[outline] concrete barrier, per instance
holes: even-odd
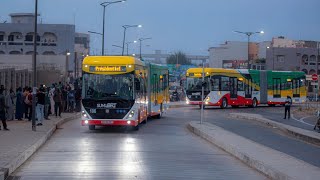
[[[190,122],[188,125],[188,129],[195,134],[212,143],[229,153],[240,160],[244,163],[262,173],[268,177],[272,179],[281,180],[289,180],[293,179],[302,180],[300,179],[308,180],[319,179],[320,175],[320,168],[314,166],[302,161],[283,153],[264,146],[254,142],[216,126],[209,123],[198,124],[200,122]]]

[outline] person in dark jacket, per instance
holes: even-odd
[[[16,95],[16,111],[15,113],[16,119],[21,120],[22,120],[23,116],[24,108],[23,96],[22,89],[20,86],[17,90]]]
[[[0,119],[2,122],[4,130],[10,130],[7,128],[6,117],[6,111],[7,107],[5,103],[4,88],[5,87],[1,87],[0,90]],[[0,125],[0,129],[1,131],[1,127]]]
[[[44,89],[42,86],[38,91],[36,95],[37,99],[36,109],[37,121],[37,126],[41,126],[42,124],[43,118],[44,120],[44,112],[45,98]]]
[[[287,98],[285,102],[285,115],[284,119],[286,119],[287,115],[288,112],[288,119],[290,119],[290,108],[292,104],[292,100],[290,96],[287,96]]]
[[[59,114],[59,117],[61,117],[62,107],[62,103],[61,105],[62,101],[62,94],[60,89],[58,88],[56,88],[53,99],[54,99],[55,107],[55,114],[56,118]],[[59,108],[59,112],[58,114],[58,110]]]

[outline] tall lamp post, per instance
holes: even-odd
[[[127,57],[129,54],[129,44],[136,43],[138,42],[136,41],[132,41],[134,42],[128,42],[126,43],[127,51]]]
[[[123,0],[119,1],[110,1],[101,3],[100,5],[103,6],[103,21],[102,36],[103,36],[102,39],[102,57],[104,54],[104,50],[105,42],[104,44],[105,38],[105,15],[106,7],[112,4],[121,3],[119,2],[124,2],[127,0]]]
[[[140,45],[140,59],[142,59],[142,41],[151,39],[153,38],[141,38],[139,39]]]
[[[256,34],[264,34],[264,31],[256,32],[247,32],[235,31],[233,32],[247,35],[248,43],[248,62],[247,66],[249,70],[250,68],[250,47],[249,49],[250,45],[250,36]]]
[[[37,25],[38,7],[38,0],[35,0],[35,6],[34,23],[34,29],[33,46],[34,50],[33,51],[33,59],[32,63],[33,69],[33,85],[32,100],[33,98],[32,105],[32,130],[35,131],[36,131],[36,117],[35,113],[36,103],[35,98],[36,100],[36,96],[37,78],[37,70],[36,65],[37,59]]]
[[[124,28],[123,41],[122,45],[123,43],[122,50],[123,48],[122,53],[122,57],[124,54],[125,43],[126,35],[126,31],[128,28],[132,28],[136,27],[140,28],[143,26],[141,25],[123,25],[122,27]]]

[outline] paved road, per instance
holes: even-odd
[[[162,119],[149,121],[147,125],[142,126],[138,132],[126,131],[120,128],[114,129],[100,129],[96,131],[90,131],[84,127],[80,127],[80,122],[77,120],[69,122],[62,127],[35,155],[12,175],[19,176],[23,179],[74,179],[78,178],[93,179],[190,179],[266,179],[266,177],[255,171],[223,151],[189,132],[186,128],[186,124],[198,114],[193,114],[196,110],[187,109],[183,115],[182,109],[173,109]]]
[[[239,135],[266,146],[279,151],[287,154],[316,166],[320,167],[320,147],[296,139],[288,136],[277,130],[250,120],[243,120],[235,119],[228,117],[228,113],[241,113],[239,112],[248,113],[253,113],[265,115],[269,114],[269,117],[276,119],[282,119],[283,108],[279,107],[260,107],[256,108],[231,108],[225,109],[213,108],[205,109],[204,113],[205,115],[205,121],[209,122],[225,129]],[[181,109],[179,110],[189,114],[199,115],[200,111],[198,107],[192,107],[190,108]],[[294,120],[286,120],[286,122],[294,122]]]

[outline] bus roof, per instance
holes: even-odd
[[[134,57],[128,56],[87,56],[83,61],[83,65],[130,65],[139,65],[144,66],[145,64],[144,62]]]

